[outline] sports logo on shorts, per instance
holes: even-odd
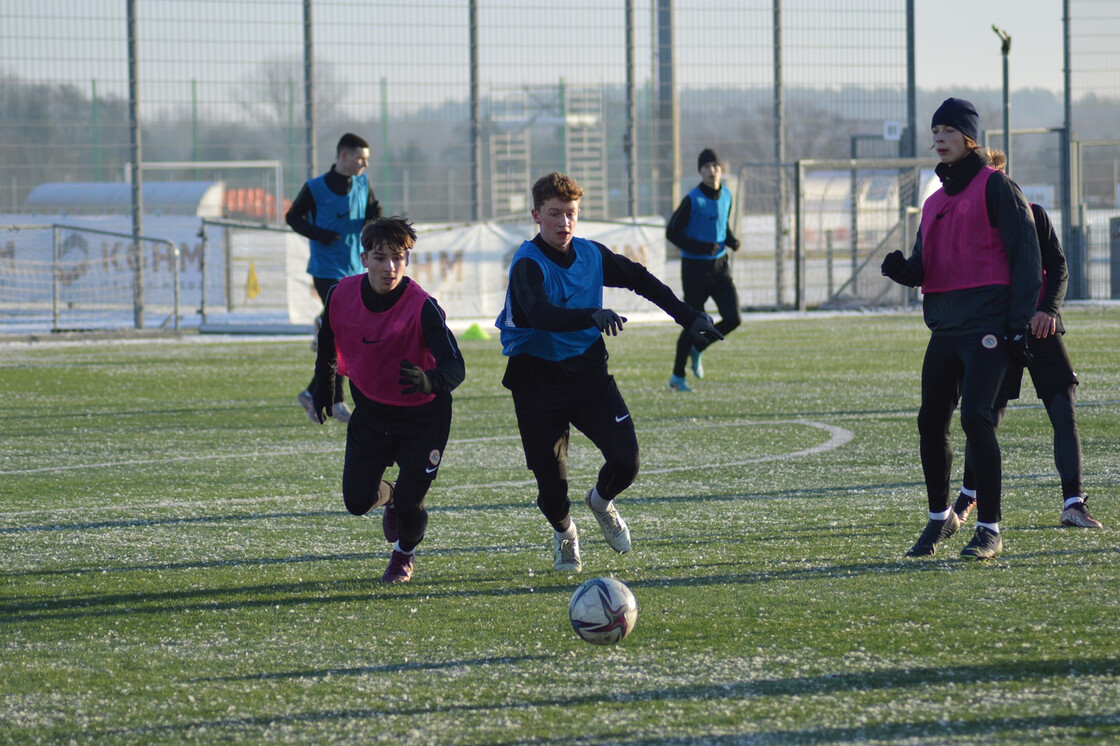
[[[982,345],[987,349],[995,349],[998,345],[998,341],[997,337],[993,334],[986,334],[981,341]]]
[[[441,454],[439,450],[432,450],[429,454],[429,462],[434,466],[438,466],[441,460]]]

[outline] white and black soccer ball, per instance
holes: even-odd
[[[575,590],[569,604],[569,617],[572,627],[580,638],[592,644],[607,645],[620,642],[634,629],[638,615],[638,605],[632,592],[624,583],[612,577],[600,577],[586,581]]]

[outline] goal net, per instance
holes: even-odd
[[[918,302],[918,291],[897,284],[881,276],[880,265],[886,254],[897,249],[908,255],[915,239],[924,191],[934,178],[930,159],[895,158],[891,159],[806,160],[798,162],[795,196],[795,253],[800,257],[805,306],[821,308],[867,308],[908,306]]]
[[[54,224],[22,225],[0,225],[0,333],[9,334],[136,329],[169,327],[179,328],[179,248],[170,240],[150,238],[135,239],[127,233],[88,226]]]

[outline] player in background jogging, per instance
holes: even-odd
[[[1075,411],[1074,399],[1078,381],[1063,339],[1065,330],[1060,314],[1068,283],[1068,269],[1062,247],[1047,213],[1040,205],[1031,204],[1041,252],[1043,285],[1035,313],[1030,322],[1030,349],[1033,359],[1028,368],[1037,396],[1043,403],[1053,428],[1054,459],[1061,481],[1063,504],[1059,519],[1062,526],[1099,528],[1103,525],[1089,513],[1082,485],[1081,446]],[[995,424],[998,429],[1006,412],[1008,401],[1019,397],[1023,371],[1022,366],[1011,361],[994,405]],[[953,509],[962,523],[975,505],[976,494],[971,449],[966,443],[965,462],[962,487]],[[997,151],[990,154],[992,167],[1003,172],[1006,161],[1003,154]]]
[[[359,274],[364,271],[359,256],[361,252],[360,235],[364,222],[381,217],[381,208],[364,173],[369,161],[369,146],[365,140],[351,133],[346,133],[338,140],[336,161],[327,173],[306,182],[286,214],[286,222],[296,232],[310,240],[310,256],[307,269],[319,298],[325,300],[329,289],[343,277]],[[336,392],[337,399],[333,404],[334,418],[343,423],[348,421],[350,412],[343,400],[343,386],[339,385]],[[315,379],[296,398],[313,422],[318,421],[311,405]],[[321,319],[316,319],[316,339]]]
[[[740,325],[741,319],[737,290],[731,276],[728,249],[737,250],[741,244],[733,232],[729,219],[732,203],[730,190],[721,184],[723,165],[714,150],[705,149],[698,155],[698,166],[702,181],[686,195],[668,222],[666,236],[680,250],[683,299],[686,304],[702,311],[708,299],[714,298],[721,318],[715,326],[724,337]],[[681,392],[692,391],[685,377],[686,359],[691,358],[691,368],[696,378],[703,378],[702,354],[710,342],[696,340],[683,329],[677,341],[673,368],[669,383],[670,389]]]
[[[957,532],[962,524],[952,508],[949,491],[952,456],[949,425],[959,402],[961,425],[975,457],[978,523],[974,536],[960,553],[967,559],[993,559],[1002,552],[1001,519],[1002,466],[993,405],[1010,359],[1029,364],[1029,328],[1041,287],[1041,260],[1032,212],[1019,187],[1004,174],[992,168],[978,143],[979,117],[971,102],[949,97],[937,110],[931,120],[932,143],[940,161],[935,170],[943,185],[923,205],[919,231],[910,258],[895,250],[883,260],[882,274],[903,285],[923,287],[923,316],[931,332],[921,374],[921,406],[918,417],[921,461],[927,489],[928,523],[906,556],[934,555],[937,545]]]
[[[603,335],[618,335],[627,319],[603,305],[603,287],[625,287],[652,301],[700,341],[722,338],[707,314],[689,307],[643,266],[617,254],[602,244],[575,236],[583,189],[573,178],[553,172],[539,179],[532,188],[533,218],[541,230],[532,240],[523,242],[512,257],[505,305],[496,322],[508,364],[502,383],[511,391],[528,468],[534,473],[538,487],[537,505],[554,530],[554,569],[577,573],[582,567],[577,528],[570,516],[567,464],[570,429],[574,424],[601,452],[605,461],[584,500],[613,550],[623,554],[631,548],[630,530],[614,506],[614,499],[634,481],[639,469],[639,451],[632,417],[607,367],[608,355]]]
[[[382,583],[408,582],[414,569],[414,552],[424,537],[428,519],[424,499],[437,475],[449,435],[452,411],[452,392],[465,378],[464,361],[438,302],[404,274],[417,235],[408,221],[400,217],[387,217],[366,224],[361,233],[361,261],[367,273],[343,278],[328,292],[318,337],[313,406],[317,422],[324,423],[334,404],[337,377],[348,376],[355,407],[348,425],[342,487],[346,510],[360,516],[385,504],[382,525],[386,540],[395,544]],[[386,469],[395,462],[400,468],[395,484],[382,481]]]

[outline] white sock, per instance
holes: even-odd
[[[948,518],[952,508],[949,508],[944,511],[939,513],[929,512],[929,519],[932,520],[939,520],[937,521],[945,520]]]
[[[977,524],[978,527],[983,527],[996,534],[1000,533],[999,523],[987,523],[978,521]]]
[[[1083,497],[1079,496],[1074,496],[1066,499],[1064,504],[1064,508],[1068,508],[1075,504],[1084,503]]]
[[[562,540],[571,540],[576,539],[577,533],[574,521],[570,521],[569,527],[566,532],[555,531],[556,536]]]
[[[394,544],[393,550],[409,556],[413,555],[415,552],[415,547],[411,550],[407,551],[407,552],[401,549],[399,541]]]
[[[974,499],[976,498],[976,490],[968,488],[961,486],[960,493]]]
[[[599,494],[596,486],[592,488],[590,495],[590,505],[592,509],[598,512],[604,512],[609,508],[611,501],[603,499]]]

